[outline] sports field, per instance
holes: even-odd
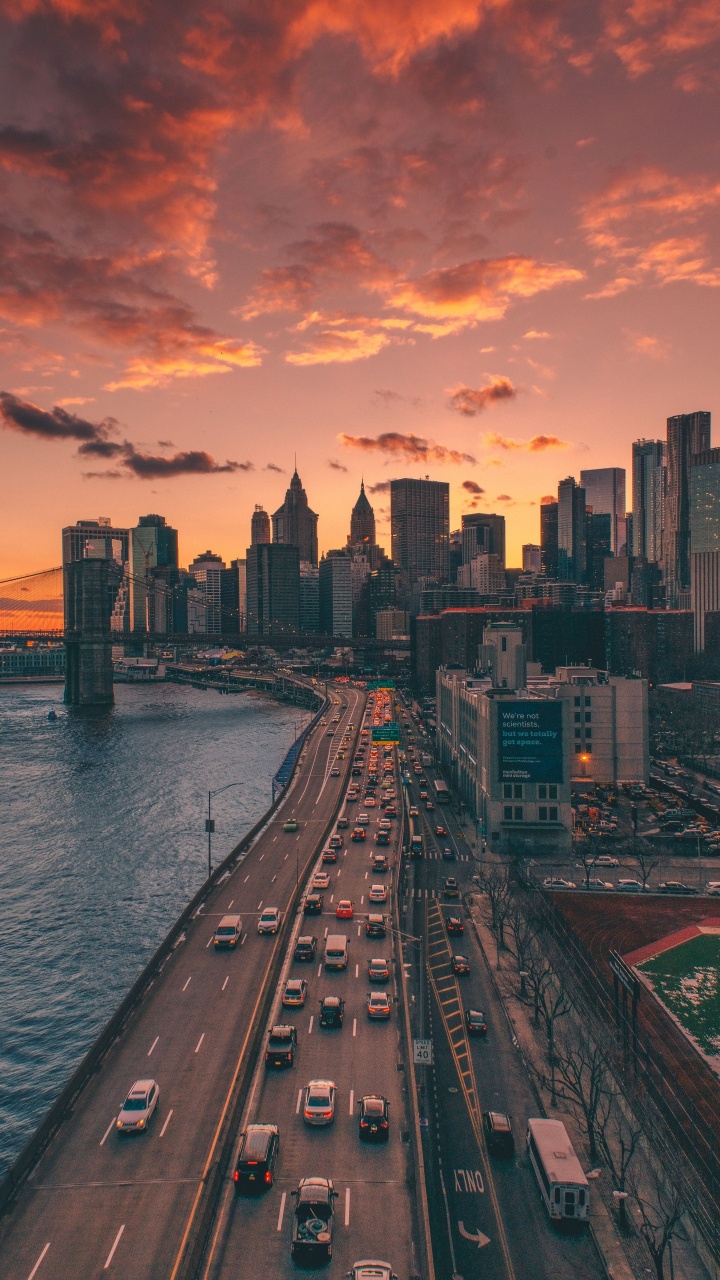
[[[720,933],[700,933],[700,934],[651,958],[638,963],[637,967],[650,982],[657,996],[671,1012],[705,1055],[716,1059],[720,1054]]]

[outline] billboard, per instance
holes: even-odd
[[[520,782],[563,783],[562,724],[562,702],[521,700],[509,702],[498,701],[498,746],[499,778],[501,782],[515,781]]]

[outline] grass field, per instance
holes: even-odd
[[[703,1052],[710,1057],[720,1056],[720,934],[701,934],[637,966],[650,981],[658,997],[674,1015]]]

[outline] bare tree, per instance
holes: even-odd
[[[480,872],[479,881],[479,887],[487,896],[491,914],[490,926],[496,938],[499,950],[505,947],[504,932],[507,918],[512,906],[512,893],[510,879],[506,867],[492,866],[488,868],[487,864]]]
[[[639,1186],[634,1177],[630,1178],[633,1200],[639,1213],[638,1228],[646,1243],[655,1268],[656,1280],[665,1280],[665,1258],[675,1238],[686,1239],[681,1220],[684,1210],[684,1203],[680,1190],[653,1172],[649,1188]]]
[[[637,869],[644,890],[646,890],[652,873],[660,864],[660,859],[653,851],[649,843],[641,838],[633,841],[630,855]]]
[[[582,866],[585,887],[589,888],[590,881],[595,871],[595,860],[598,855],[598,851],[595,841],[588,836],[583,838],[579,838],[574,841],[573,847],[573,851],[576,858]]]
[[[614,1094],[610,1109],[604,1120],[600,1118],[597,1126],[598,1134],[598,1142],[604,1159],[610,1169],[617,1190],[622,1193],[619,1203],[618,1217],[623,1228],[627,1223],[626,1199],[628,1176],[644,1133],[644,1126],[635,1116],[620,1104],[617,1094]]]
[[[558,1019],[568,1014],[572,1008],[572,1002],[561,981],[550,962],[544,957],[535,955],[530,957],[527,968],[528,977],[534,1009],[534,1020],[537,1025],[542,1020],[548,1041],[548,1056],[550,1067],[551,1106],[556,1106],[555,1051],[555,1024]]]
[[[508,947],[515,959],[518,970],[522,972],[526,971],[536,938],[534,923],[517,900],[513,899],[508,914],[508,926],[512,940]]]
[[[577,1039],[574,1043],[561,1045],[555,1049],[554,1060],[555,1095],[567,1103],[576,1114],[581,1118],[588,1142],[590,1159],[595,1162],[599,1159],[598,1134],[605,1128],[612,1107],[612,1094],[607,1062],[604,1053],[587,1039]],[[554,1082],[541,1077],[546,1085]]]

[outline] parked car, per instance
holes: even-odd
[[[616,883],[616,889],[621,892],[641,893],[647,891],[640,880],[629,878],[619,878]]]
[[[362,1141],[387,1141],[389,1137],[389,1102],[383,1095],[364,1095],[359,1102],[359,1136]]]
[[[589,864],[590,866],[597,867],[603,867],[614,868],[619,867],[620,863],[618,858],[611,855],[597,855]]]
[[[661,882],[658,886],[658,892],[664,894],[672,894],[688,896],[692,896],[697,894],[697,890],[678,881]]]
[[[378,1260],[362,1260],[355,1263],[348,1275],[348,1280],[399,1280],[392,1268],[391,1264]]]
[[[548,877],[543,882],[543,889],[555,891],[564,890],[571,890],[577,887],[574,882],[558,877]]]
[[[319,1177],[302,1178],[293,1194],[295,1198],[291,1243],[291,1254],[293,1259],[311,1265],[329,1260],[332,1255],[334,1218],[334,1201],[337,1195],[330,1179]]]
[[[705,889],[705,894],[708,896],[720,896],[720,882],[714,881],[707,882]]]

